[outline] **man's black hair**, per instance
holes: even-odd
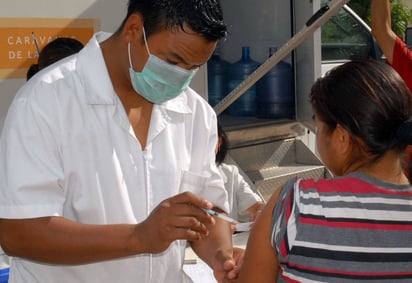
[[[127,15],[118,31],[118,32],[123,28],[126,21],[132,13],[139,13],[143,16],[145,32],[147,36],[164,29],[169,29],[180,28],[184,31],[184,24],[187,24],[195,33],[199,34],[209,41],[217,41],[227,35],[227,27],[223,20],[223,13],[219,0],[129,0]]]

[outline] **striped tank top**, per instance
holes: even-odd
[[[295,178],[287,182],[283,187],[273,214],[271,241],[278,256],[280,267],[278,282],[412,282],[412,185],[397,185],[386,183],[361,173],[353,173],[344,177],[315,181],[311,179],[303,180]]]

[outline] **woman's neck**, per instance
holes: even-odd
[[[380,180],[390,183],[401,185],[405,184],[409,184],[409,181],[404,173],[401,161],[398,154],[392,151],[390,151],[377,160],[373,162],[356,162],[347,168],[345,175],[352,172],[361,172]]]

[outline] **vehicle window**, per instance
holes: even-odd
[[[321,28],[322,52],[322,61],[337,61],[370,58],[373,53],[373,40],[370,31],[366,28],[352,15],[343,8],[334,16]]]

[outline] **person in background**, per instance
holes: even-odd
[[[227,194],[215,163],[215,149],[217,141],[217,121],[215,113],[205,100],[188,86],[197,69],[210,58],[219,40],[227,35],[227,27],[224,20],[219,0],[130,0],[126,16],[115,34],[97,32],[80,52],[44,70],[29,80],[18,92],[9,110],[0,138],[0,243],[6,253],[13,257],[10,267],[10,283],[23,282],[123,282],[191,282],[182,269],[187,240],[202,260],[210,266],[219,283],[236,278],[236,266],[241,259],[242,250],[233,248],[230,223],[214,218],[202,209],[213,209],[228,212]]]
[[[410,51],[404,41],[396,35],[392,28],[391,18],[390,1],[388,0],[371,0],[371,23],[372,33],[385,56],[388,63],[398,72],[412,92],[412,51]],[[412,152],[412,146],[407,146],[405,153],[405,172],[408,178],[410,179],[412,175],[412,164],[411,160]]]
[[[84,45],[79,41],[77,39],[65,37],[60,37],[62,38],[57,38],[47,44],[41,51],[39,55],[37,64],[32,64],[29,68],[27,72],[26,79],[29,80],[33,76],[39,71],[52,64],[70,55],[77,53],[82,49]]]
[[[216,148],[216,163],[217,165],[228,193],[229,203],[229,216],[234,219],[244,223],[242,216],[247,215],[249,216],[248,221],[254,222],[264,206],[264,203],[259,195],[252,190],[250,186],[241,175],[237,166],[230,164],[224,163],[227,154],[228,146],[228,139],[226,134],[220,124],[218,124],[218,142]]]
[[[314,113],[314,119],[317,127],[316,142],[319,154],[324,164],[334,175],[334,179],[304,179],[296,177],[287,182],[274,193],[254,225],[249,238],[238,282],[386,282],[408,282],[412,280],[412,188],[403,172],[402,163],[402,154],[407,144],[412,144],[412,100],[408,88],[396,71],[385,63],[374,60],[348,62],[332,70],[324,77],[317,80],[311,89],[310,100]]]
[[[387,61],[400,75],[408,86],[411,91],[412,89],[412,51],[409,50],[406,44],[402,39],[398,37],[392,29],[391,17],[390,2],[389,0],[371,0],[371,23],[372,33],[385,56]]]

